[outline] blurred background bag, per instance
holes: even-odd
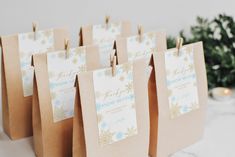
[[[109,61],[110,55],[110,49],[111,51],[114,47],[114,42],[115,40],[118,36],[125,37],[129,36],[131,33],[131,26],[130,22],[126,21],[119,22],[115,22],[111,23],[109,20],[109,17],[106,17],[106,22],[105,24],[95,25],[85,26],[81,28],[80,37],[80,45],[93,45],[91,44],[97,45],[99,46],[100,58],[101,63],[103,67],[109,67],[110,65]]]
[[[166,50],[167,48],[166,33],[162,31],[163,32],[159,32],[153,31],[155,32],[149,32],[143,33],[142,27],[139,27],[138,30],[138,34],[133,36],[123,37],[118,37],[115,44],[117,51],[118,64],[124,63],[128,61],[132,61],[136,59],[144,58],[148,58],[150,60],[152,54],[154,50],[161,51]]]
[[[85,46],[74,48],[68,48],[68,42],[66,45],[66,50],[51,52],[44,54],[38,54],[33,56],[33,62],[35,69],[34,85],[33,106],[33,121],[34,143],[35,152],[38,157],[65,157],[72,156],[72,133],[74,109],[75,90],[74,85],[76,74],[83,71],[87,71],[101,67],[99,62],[99,58],[98,47],[94,46]]]
[[[14,140],[30,136],[32,136],[32,103],[33,81],[33,75],[34,69],[31,65],[31,58],[33,54],[41,52],[45,52],[53,50],[63,49],[64,45],[63,46],[64,38],[68,38],[68,31],[62,28],[56,29],[50,29],[41,31],[37,31],[34,27],[34,32],[24,33],[19,34],[15,35],[3,36],[1,37],[2,53],[2,99],[3,121],[3,126],[4,130],[9,137]]]

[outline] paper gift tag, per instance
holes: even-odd
[[[122,27],[122,23],[110,23],[108,26],[104,24],[102,25],[94,25],[93,28],[92,33],[93,31],[93,44],[95,44],[99,45],[99,47],[101,62],[102,66],[106,67],[109,66],[110,66],[110,53],[112,49],[113,51],[114,42],[117,36],[120,35],[121,35]]]
[[[33,91],[33,72],[34,68],[31,65],[31,61],[32,55],[40,52],[41,53],[49,51],[54,50],[54,34],[52,28],[51,30],[41,31],[37,31],[36,34],[36,38],[34,38],[34,34],[33,32],[27,33],[23,33],[18,35],[19,48],[20,58],[20,66],[22,75],[23,91],[25,97],[32,95]]]
[[[115,76],[112,76],[111,69],[104,69],[93,72],[93,77],[95,96],[95,100],[98,123],[99,137],[99,142],[101,146],[113,143],[127,138],[134,135],[137,135],[137,122],[136,117],[135,98],[133,84],[133,65],[129,63],[125,63],[127,64],[120,65],[116,67],[116,72]]]
[[[156,47],[157,41],[157,36],[155,32],[151,32],[143,34],[141,42],[138,35],[129,37],[127,39],[127,48],[128,60],[130,61],[134,61],[132,60],[138,59],[143,57],[150,58],[151,55],[153,51]]]
[[[165,56],[165,65],[167,77],[166,75],[167,82],[168,96],[170,110],[171,118],[175,118],[184,114],[192,111],[199,108],[198,91],[197,86],[197,82],[195,69],[193,52],[193,47],[187,47],[189,48],[184,48],[180,49],[179,54],[179,56],[176,51],[172,49],[173,50],[166,51]]]
[[[86,51],[85,47],[78,47],[80,48],[76,48],[70,49],[66,58],[66,51],[52,52],[47,54],[48,73],[49,75],[49,83],[51,98],[51,102],[53,110],[53,114],[54,122],[56,122],[69,118],[73,117],[74,111],[74,104],[75,92],[74,83],[76,75],[80,72],[85,71],[86,71]]]

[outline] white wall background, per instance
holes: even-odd
[[[177,34],[177,32],[183,28],[187,28],[195,22],[195,17],[199,15],[205,17],[213,17],[219,13],[226,13],[235,16],[235,0],[0,0],[0,35],[10,34],[20,32],[31,31],[31,25],[32,21],[38,21],[40,28],[56,27],[61,26],[68,26],[72,33],[76,35],[80,26],[84,24],[100,23],[104,22],[104,16],[108,14],[115,20],[128,19],[134,24],[142,24],[145,28],[145,30],[166,28],[168,34]]]
[[[134,26],[138,24],[142,24],[146,30],[165,29],[169,35],[176,35],[182,29],[188,29],[190,25],[195,23],[196,16],[200,16],[212,18],[219,13],[225,13],[235,17],[235,0],[0,0],[0,35],[14,34],[20,32],[27,32],[32,30],[32,21],[38,21],[40,29],[54,27],[67,26],[70,30],[74,43],[75,43],[79,28],[82,24],[92,24],[104,22],[104,16],[107,14],[111,16],[112,20],[123,20],[121,19],[131,20]],[[1,116],[1,108],[0,110],[0,118]]]

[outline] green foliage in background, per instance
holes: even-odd
[[[212,20],[204,19],[206,18],[197,17],[197,24],[190,28],[190,33],[191,31],[190,37],[186,37],[183,31],[180,32],[180,36],[184,38],[184,44],[190,43],[198,41],[203,41],[205,57],[207,73],[208,83],[209,88],[221,86],[226,87],[235,87],[235,22],[233,18],[224,14],[220,14]],[[169,37],[167,40],[169,48],[175,47],[175,38]]]

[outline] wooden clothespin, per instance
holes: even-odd
[[[183,39],[184,38],[181,37],[177,38],[176,45],[177,51],[177,55],[179,55],[179,52],[183,45]]]
[[[70,43],[68,39],[65,39],[65,50],[66,56],[65,54],[67,60],[68,56],[69,58],[69,53]]]
[[[143,38],[143,28],[140,24],[137,29],[138,29],[138,32],[139,42],[142,42]]]
[[[112,72],[112,76],[115,76],[116,74],[116,58],[115,54],[111,54],[110,57],[111,64]]]
[[[34,36],[34,40],[38,39],[37,38],[37,26],[36,22],[33,22],[32,24]]]
[[[105,21],[106,29],[108,29],[110,24],[110,16],[105,16]]]

